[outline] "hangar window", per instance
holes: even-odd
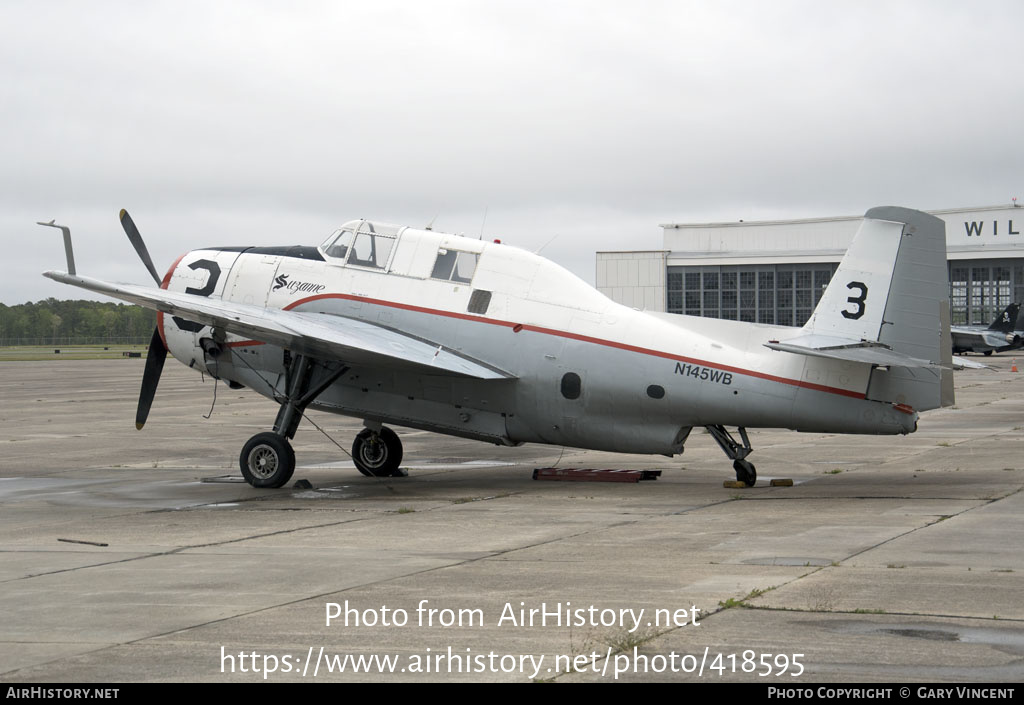
[[[666,303],[669,312],[750,322],[773,323],[778,325],[801,326],[807,321],[832,275],[835,265],[786,265],[781,264],[767,266],[731,265],[715,266],[669,267]]]
[[[581,395],[582,382],[580,376],[572,371],[564,374],[561,380],[561,393],[566,399],[573,400],[578,399]]]
[[[814,305],[817,306],[827,286],[830,281],[832,272],[826,269],[824,270],[814,270],[814,283],[813,287],[814,295]]]
[[[736,320],[737,306],[737,293],[734,288],[722,291],[721,296],[721,317],[727,319]]]
[[[685,314],[690,315],[699,316],[701,309],[701,296],[699,292],[688,292],[685,293]]]
[[[715,290],[705,290],[703,293],[703,311],[701,315],[708,317],[713,317],[717,318],[719,314],[719,293],[716,288]]]
[[[431,278],[463,283],[470,283],[475,272],[479,255],[475,253],[463,252],[453,250],[439,249],[432,273]]]
[[[967,292],[968,292],[969,271],[967,267],[957,266],[951,267],[950,282],[951,286],[952,324],[963,325],[967,324],[968,300]]]

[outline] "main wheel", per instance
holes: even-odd
[[[745,483],[749,487],[753,487],[756,483],[756,469],[754,465],[748,461],[744,460],[734,460],[734,468],[736,472],[736,477],[737,481]]]
[[[402,460],[403,454],[402,444],[396,433],[387,427],[382,427],[379,433],[375,432],[370,429],[365,429],[358,434],[353,442],[352,453],[353,460],[360,473],[367,476],[375,476],[379,477],[392,476],[396,473]]]
[[[240,455],[240,466],[242,474],[248,483],[257,488],[280,488],[292,477],[295,467],[295,454],[287,439],[272,432],[264,432],[254,436],[244,445]]]

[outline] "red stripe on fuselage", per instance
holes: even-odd
[[[783,377],[683,356],[676,354],[627,344],[609,340],[526,324],[521,324],[482,317],[475,315],[441,310],[354,295],[336,294],[321,294],[296,301],[286,306],[283,310],[291,310],[301,305],[324,299],[343,299],[404,310],[465,320],[516,329],[516,332],[528,331],[560,337],[690,364],[696,364],[724,371],[797,387],[859,399],[865,399],[867,394]]]
[[[160,285],[160,289],[167,290],[173,273],[181,261],[188,253],[184,253],[176,259],[167,272]],[[157,329],[166,350],[168,348],[166,336],[164,330],[164,313],[157,311]]]

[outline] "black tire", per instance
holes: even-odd
[[[990,356],[993,354],[993,350],[986,350],[982,353],[986,356]]]
[[[280,488],[292,477],[295,467],[295,454],[287,439],[272,432],[264,432],[254,436],[243,446],[239,461],[242,474],[249,484],[257,488]]]
[[[352,448],[352,458],[359,472],[366,476],[375,477],[384,477],[396,475],[403,457],[403,451],[401,442],[396,433],[387,427],[382,427],[379,433],[366,428],[356,436]]]
[[[734,460],[734,469],[736,472],[736,477],[737,481],[742,482],[749,487],[755,486],[756,482],[756,469],[754,465],[748,461],[744,460]]]

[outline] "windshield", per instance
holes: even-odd
[[[376,232],[373,224],[365,221],[347,225],[335,232],[323,242],[321,246],[325,256],[338,260],[342,264],[379,269],[385,269],[396,240],[396,233],[390,228],[387,233]]]

